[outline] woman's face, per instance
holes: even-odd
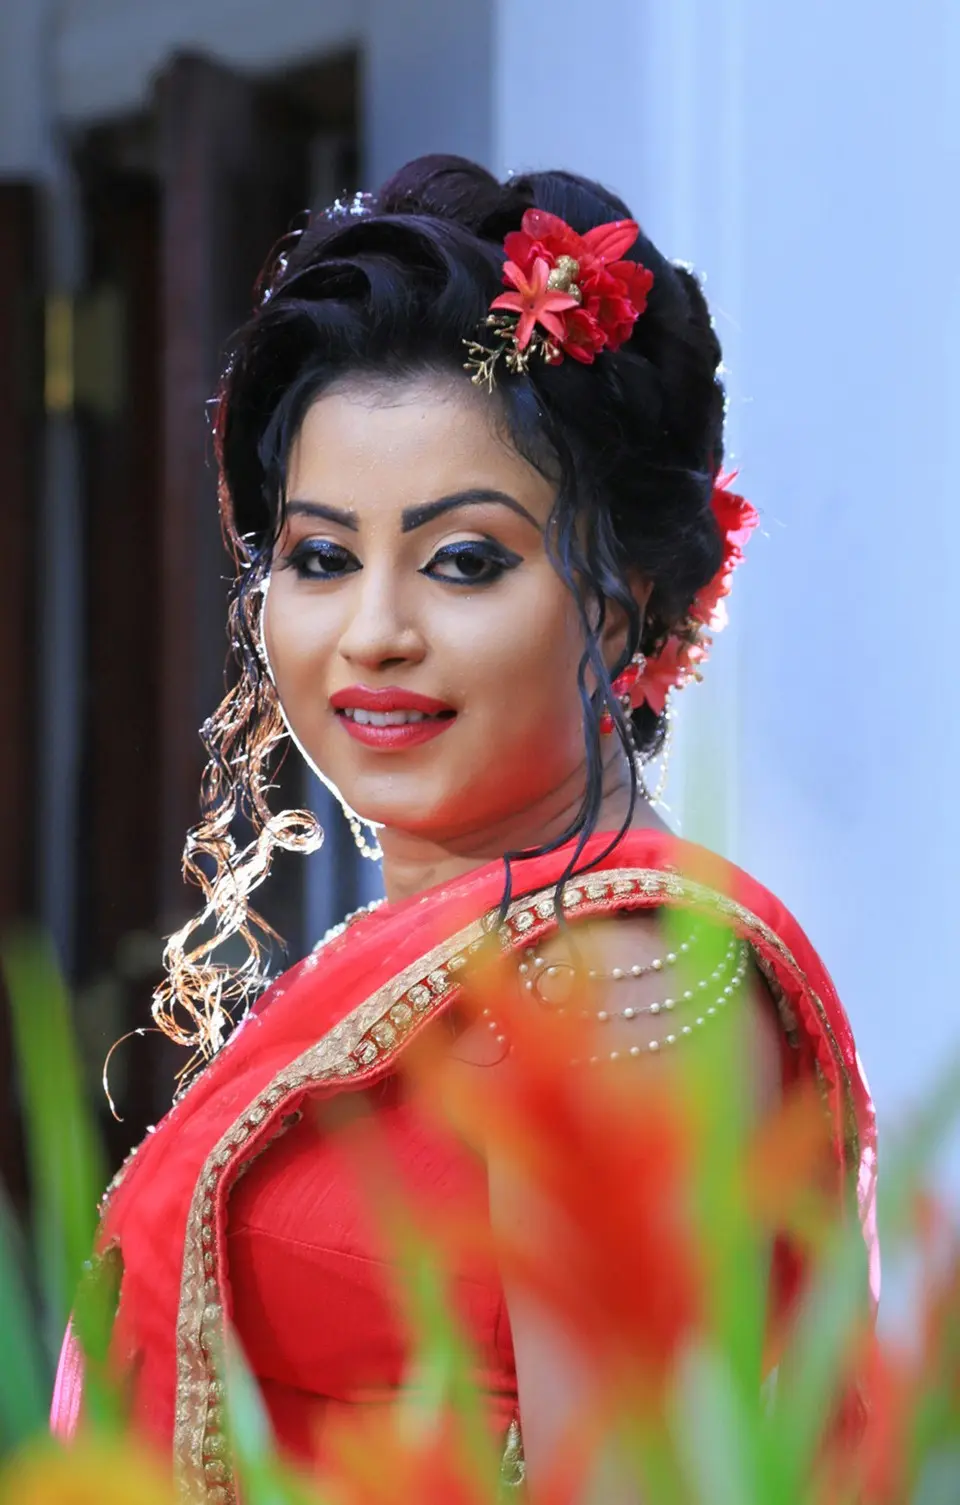
[[[275,550],[265,610],[265,641],[284,711],[301,745],[353,809],[368,820],[446,844],[470,842],[581,780],[585,756],[576,678],[583,640],[574,602],[546,556],[544,534],[556,488],[518,454],[498,427],[495,401],[463,379],[426,376],[402,382],[345,384],[321,396],[309,409],[289,459],[287,523]]]

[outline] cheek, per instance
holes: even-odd
[[[505,602],[501,610],[491,612],[483,634],[476,634],[471,648],[464,643],[463,656],[475,694],[477,711],[493,718],[500,739],[526,744],[532,759],[555,766],[558,761],[567,762],[582,749],[581,711],[577,685],[577,671],[582,652],[582,636],[575,610],[566,593],[558,594],[552,574],[550,580]]]
[[[307,730],[312,711],[325,703],[322,691],[325,670],[336,636],[325,612],[315,602],[306,610],[302,600],[294,600],[291,592],[281,581],[273,580],[264,605],[263,632],[264,642],[277,689],[287,716],[297,732]]]

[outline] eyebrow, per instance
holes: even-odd
[[[471,488],[405,509],[401,515],[401,533],[407,533],[423,526],[449,511],[466,506],[495,503],[505,506],[528,521],[541,533],[542,527],[535,517],[512,496],[496,489],[486,488]],[[359,517],[353,509],[342,509],[318,502],[298,499],[287,502],[287,516],[301,515],[320,518],[355,532],[359,531]]]

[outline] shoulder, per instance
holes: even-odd
[[[588,919],[555,934],[517,964],[524,989],[542,1002],[546,1010],[564,1007],[563,997],[579,982],[588,984],[584,995],[593,1014],[590,1035],[596,1046],[593,1065],[605,1060],[648,1061],[648,1069],[664,1070],[669,1059],[688,1049],[708,1049],[712,1025],[724,1015],[736,1012],[744,1023],[744,1045],[750,1057],[750,1074],[761,1107],[777,1096],[780,1072],[780,1028],[769,992],[754,963],[750,947],[729,925],[685,910],[659,908],[638,912],[624,912]]]
[[[749,946],[727,922],[685,909],[660,906],[580,917],[518,953],[506,976],[542,1015],[545,1030],[553,1018],[575,1008],[584,1015],[588,1054],[581,1066],[601,1066],[606,1062],[626,1063],[636,1073],[670,1074],[687,1051],[709,1050],[711,1033],[721,1017],[735,1013],[742,1021],[746,1068],[742,1085],[760,1115],[775,1105],[779,1098],[781,1069],[781,1028],[773,1002]],[[463,1044],[478,1063],[492,1064],[494,1053],[479,1031]]]

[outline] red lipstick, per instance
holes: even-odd
[[[453,713],[453,708],[446,703],[413,691],[396,687],[386,687],[374,689],[361,685],[355,685],[336,692],[330,697],[330,704],[337,710],[360,708],[368,711],[383,712],[398,710],[418,710],[428,714],[447,712]]]
[[[452,724],[456,717],[454,709],[440,700],[398,687],[373,688],[357,685],[335,692],[329,699],[340,723],[352,737],[368,746],[382,750],[398,750],[410,748],[435,737]],[[383,724],[380,718],[392,713],[389,724]],[[401,719],[397,713],[413,713],[406,719]]]

